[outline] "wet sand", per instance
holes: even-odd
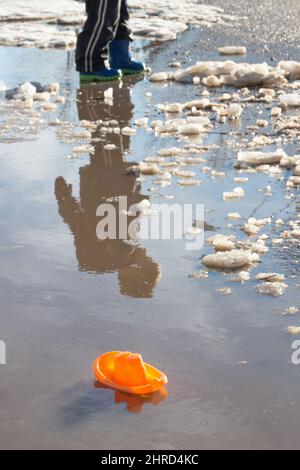
[[[155,155],[160,148],[167,148],[177,144],[175,138],[159,139],[142,130],[132,137],[111,136],[95,144],[95,155],[68,159],[72,146],[58,140],[55,127],[43,130],[36,138],[11,144],[0,144],[0,269],[1,283],[0,337],[7,343],[7,366],[0,366],[0,447],[24,449],[137,449],[299,448],[300,400],[299,390],[300,368],[291,364],[291,343],[295,338],[286,333],[287,324],[300,322],[297,318],[288,319],[280,314],[291,305],[299,305],[299,248],[290,253],[272,250],[263,257],[263,265],[254,270],[250,281],[242,285],[230,282],[222,273],[211,273],[206,281],[191,280],[189,274],[202,269],[201,257],[210,251],[207,246],[200,252],[186,252],[183,241],[147,241],[133,247],[121,241],[99,243],[95,231],[95,208],[105,199],[125,195],[134,203],[146,198],[156,201],[149,180],[137,185],[133,176],[124,175],[130,163]],[[123,127],[148,113],[153,118],[159,116],[153,105],[148,108],[145,93],[151,91],[153,104],[191,99],[192,87],[178,84],[159,86],[145,80],[125,79],[122,88],[114,84],[115,106],[106,105],[99,97],[105,85],[79,87],[78,78],[74,72],[73,53],[28,49],[0,48],[0,56],[5,72],[1,77],[11,88],[26,79],[47,83],[59,81],[68,99],[60,109],[59,118],[71,121],[82,119],[117,119]],[[227,212],[237,209],[245,217],[254,214],[258,217],[273,215],[287,219],[295,215],[297,200],[286,201],[284,183],[272,180],[274,197],[267,199],[258,190],[270,182],[270,175],[260,174],[251,177],[245,186],[247,199],[233,203],[222,202],[222,192],[232,188],[234,155],[223,144],[224,134],[212,134],[208,143],[218,143],[221,149],[206,156],[207,162],[214,169],[227,171],[226,178],[213,180],[197,173],[204,181],[200,186],[188,188],[170,187],[159,189],[159,193],[174,195],[176,202],[202,202],[207,210],[205,222],[223,231]],[[139,351],[145,359],[166,372],[169,378],[168,397],[145,403],[94,385],[91,366],[93,360],[100,352],[113,349]],[[155,71],[164,70],[167,63],[175,58],[187,64],[206,58],[216,59],[218,46],[237,40],[233,30],[215,29],[200,29],[187,32],[173,42],[137,51]],[[270,40],[269,52],[264,49],[264,42],[247,35],[242,43],[249,47],[248,61],[297,58],[297,44],[281,44],[277,50]],[[281,272],[286,275],[289,287],[284,296],[275,299],[257,295],[255,275],[259,271]],[[229,286],[234,290],[231,296],[216,294],[216,288]],[[107,151],[102,148],[108,141],[116,144],[117,150]]]

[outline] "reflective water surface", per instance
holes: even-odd
[[[233,155],[224,145],[224,134],[212,135],[209,141],[221,145],[220,151],[207,154],[207,164],[216,169],[224,169],[229,173],[225,179],[206,178],[198,172],[204,184],[189,188],[169,187],[153,190],[150,180],[138,184],[128,168],[146,156],[155,156],[158,150],[178,144],[172,139],[157,139],[144,129],[132,137],[111,134],[104,138],[99,131],[93,132],[95,155],[68,159],[73,146],[58,140],[55,127],[46,127],[36,138],[9,144],[0,143],[0,337],[7,344],[7,366],[0,366],[0,447],[4,448],[151,449],[198,448],[299,447],[300,399],[299,390],[300,368],[291,364],[291,345],[293,338],[286,333],[287,320],[281,314],[284,309],[299,302],[297,256],[272,253],[264,257],[263,271],[284,272],[289,278],[289,288],[285,296],[276,299],[258,296],[255,291],[255,279],[243,285],[230,282],[229,277],[212,272],[206,281],[193,281],[188,275],[201,269],[201,257],[208,251],[186,252],[183,241],[142,241],[135,245],[122,240],[99,240],[96,235],[98,204],[109,201],[117,207],[119,196],[127,196],[130,205],[145,199],[164,201],[163,195],[174,195],[176,202],[200,202],[205,204],[207,231],[224,227],[227,213],[232,209],[246,216],[252,213],[260,217],[276,214],[294,217],[297,202],[287,203],[284,198],[284,182],[273,182],[274,196],[270,202],[259,190],[267,184],[270,176],[259,174],[249,179],[246,199],[226,206],[222,200],[222,192],[233,187]],[[5,81],[12,87],[31,78],[33,59],[40,64],[33,78],[42,83],[59,81],[67,98],[59,117],[68,121],[89,120],[118,120],[122,128],[143,115],[159,116],[153,105],[162,102],[189,99],[191,91],[188,86],[156,86],[143,79],[125,79],[122,85],[113,84],[114,107],[102,100],[103,85],[80,87],[73,69],[73,55],[64,53],[28,50],[0,49]],[[116,349],[138,351],[144,358],[167,373],[169,380],[167,390],[152,397],[139,398],[105,389],[94,383],[92,372],[92,360],[103,351]],[[216,293],[216,288],[231,285],[233,294],[225,297]],[[15,73],[15,65],[21,54],[24,67]],[[153,94],[151,107],[144,96],[149,90]],[[103,149],[108,142],[117,145],[115,151]]]

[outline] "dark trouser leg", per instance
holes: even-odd
[[[110,65],[112,69],[118,69],[122,71],[123,75],[135,73],[141,73],[145,71],[145,65],[141,62],[134,60],[131,55],[130,50],[130,42],[131,38],[130,36],[131,32],[128,26],[129,14],[128,9],[127,0],[121,0],[120,18],[116,32],[114,40],[110,42],[109,46],[110,58]]]
[[[116,41],[117,40],[131,39],[130,34],[131,36],[131,31],[128,25],[129,17],[129,12],[127,2],[127,0],[121,0],[120,17],[115,37]]]
[[[78,71],[87,72],[92,72],[100,69],[104,67],[105,52],[108,44],[114,38],[117,31],[120,19],[121,11],[121,0],[86,0],[86,8],[88,16],[82,31],[78,37],[76,52],[76,63]]]

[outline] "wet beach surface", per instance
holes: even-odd
[[[132,175],[125,175],[129,164],[157,154],[158,150],[179,144],[175,137],[161,139],[141,128],[135,136],[110,135],[95,143],[95,154],[68,159],[74,145],[59,140],[56,127],[46,127],[37,134],[14,143],[0,143],[0,269],[1,283],[0,337],[7,344],[7,366],[0,366],[0,447],[26,449],[137,449],[299,448],[300,400],[299,388],[300,368],[291,364],[292,341],[297,338],[286,334],[288,324],[300,324],[300,318],[282,316],[282,312],[291,305],[299,306],[299,247],[287,252],[272,248],[262,258],[262,265],[251,271],[251,280],[243,284],[231,282],[227,275],[211,272],[205,281],[193,280],[188,275],[202,269],[201,258],[212,250],[206,245],[200,252],[187,252],[183,241],[142,241],[136,247],[119,240],[100,243],[96,237],[96,207],[108,199],[117,205],[117,196],[126,195],[131,205],[149,197],[151,202],[166,201],[158,195],[172,195],[178,203],[203,203],[206,210],[206,223],[217,230],[206,234],[235,232],[240,237],[240,225],[225,232],[226,214],[236,210],[244,217],[279,217],[287,221],[295,218],[299,193],[291,200],[286,199],[285,182],[263,173],[251,175],[244,187],[248,197],[240,201],[224,202],[221,193],[234,187],[236,151],[224,146],[227,131],[244,131],[243,124],[233,123],[205,138],[205,143],[220,145],[219,150],[205,153],[206,164],[217,170],[226,170],[226,177],[212,179],[193,167],[203,184],[182,189],[174,184],[153,192],[151,178],[138,184]],[[71,122],[82,120],[117,120],[122,127],[132,124],[136,118],[148,115],[153,119],[160,117],[155,104],[175,101],[184,102],[195,97],[194,86],[178,84],[158,85],[142,79],[126,78],[121,86],[113,83],[114,106],[103,102],[103,92],[109,85],[79,86],[72,52],[9,48],[0,48],[2,68],[1,79],[11,88],[27,80],[43,83],[59,82],[66,101],[53,116]],[[141,42],[137,43],[137,53],[156,71],[166,70],[168,62],[178,59],[185,67],[199,60],[218,59],[217,48],[225,44],[247,45],[248,56],[233,60],[272,63],[287,58],[299,60],[298,20],[300,12],[296,2],[286,2],[292,13],[285,19],[279,2],[272,1],[257,16],[254,1],[241,36],[238,28],[199,28],[184,33],[175,41],[149,47]],[[95,386],[92,375],[92,360],[102,352],[115,349],[137,351],[169,376],[168,395],[144,401]],[[260,271],[285,273],[289,288],[281,298],[257,295],[255,275]],[[245,15],[246,2],[219,2],[230,14]],[[288,37],[278,45],[278,30],[282,23]],[[252,124],[258,118],[257,108],[253,105],[247,118]],[[232,295],[222,296],[215,290],[225,286],[232,288]],[[290,155],[300,153],[298,144],[284,147]],[[272,183],[273,197],[265,198],[262,189]],[[111,142],[118,148],[110,151],[102,147]],[[261,26],[262,37],[258,34],[257,17]],[[146,92],[152,92],[151,102],[146,99]],[[92,138],[103,138],[97,130]]]

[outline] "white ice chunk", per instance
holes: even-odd
[[[238,154],[238,162],[245,163],[247,163],[257,165],[270,164],[279,163],[281,159],[282,158],[286,156],[286,153],[281,149],[279,149],[275,152],[269,152],[247,151],[240,151]]]
[[[281,282],[264,282],[266,283],[258,284],[256,288],[258,293],[266,295],[274,296],[275,297],[283,295],[285,291],[288,286],[285,283]]]
[[[219,252],[205,256],[202,261],[207,267],[223,270],[232,269],[237,269],[253,265],[251,264],[260,260],[258,255],[246,250],[233,250],[231,251],[223,252]]]
[[[220,47],[218,50],[221,55],[244,55],[248,52],[247,51],[246,47],[240,46],[222,46],[224,47]]]

